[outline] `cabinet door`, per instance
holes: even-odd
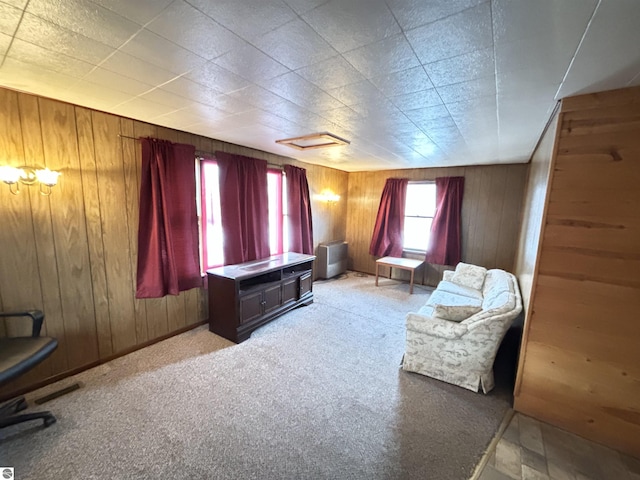
[[[298,277],[293,277],[287,279],[283,281],[282,286],[282,304],[285,304],[296,301],[298,298]]]
[[[282,304],[281,297],[281,284],[277,284],[266,288],[263,292],[263,301],[264,313],[267,313],[277,308]]]
[[[311,291],[312,287],[312,279],[311,272],[303,274],[299,277],[300,279],[299,287],[300,293],[300,297]]]
[[[240,325],[254,319],[262,315],[262,290],[240,297]]]

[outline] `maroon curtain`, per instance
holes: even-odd
[[[195,160],[195,147],[191,145],[179,144],[151,138],[141,138],[142,148],[142,159],[138,240],[138,254],[136,298],[159,298],[168,294],[177,295],[182,291],[201,286],[202,282],[200,271],[198,225],[196,205]]]
[[[224,238],[223,243],[224,261],[226,265],[239,263],[269,257],[270,253],[268,231],[268,200],[267,177],[267,161],[218,151],[214,154],[219,167],[222,226]]]
[[[464,177],[441,177],[436,179],[436,211],[431,228],[430,244],[425,258],[427,262],[442,265],[457,265],[461,259],[461,215],[464,185]]]
[[[406,195],[408,179],[404,178],[388,178],[386,182],[381,198],[373,235],[370,246],[369,254],[380,257],[388,256],[401,257],[403,249],[403,235]]]
[[[312,217],[309,190],[305,169],[285,164],[284,168],[286,177],[287,193],[287,203],[288,207],[287,211],[289,222],[289,250],[293,252],[308,254],[313,254],[313,238]]]

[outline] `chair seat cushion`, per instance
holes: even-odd
[[[16,337],[12,338],[0,338],[0,385],[18,376],[34,367],[54,351],[58,343],[56,339],[48,337]]]

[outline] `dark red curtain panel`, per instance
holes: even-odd
[[[403,235],[406,195],[408,179],[404,178],[388,178],[382,193],[381,199],[369,252],[372,255],[380,257],[388,256],[401,257],[403,249]]]
[[[142,148],[142,159],[138,240],[138,257],[136,298],[159,298],[169,294],[178,295],[180,291],[202,286],[199,261],[198,228],[196,205],[195,156],[195,146],[172,143],[168,141],[149,138],[141,138]]]
[[[286,177],[289,226],[289,250],[293,252],[308,254],[313,254],[313,235],[311,205],[308,184],[305,169],[285,164],[284,168]]]
[[[440,265],[457,265],[461,260],[461,216],[464,186],[464,177],[441,177],[436,179],[436,211],[431,228],[430,244],[425,258],[427,262]]]
[[[224,264],[229,265],[269,257],[270,253],[268,237],[268,199],[267,176],[267,161],[218,151],[214,154],[219,167],[219,173],[221,204],[221,216],[224,238]]]

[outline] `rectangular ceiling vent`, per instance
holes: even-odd
[[[298,150],[306,150],[322,148],[336,146],[349,145],[350,142],[335,135],[327,132],[311,134],[298,137],[279,140],[276,140],[276,143],[285,145]]]

